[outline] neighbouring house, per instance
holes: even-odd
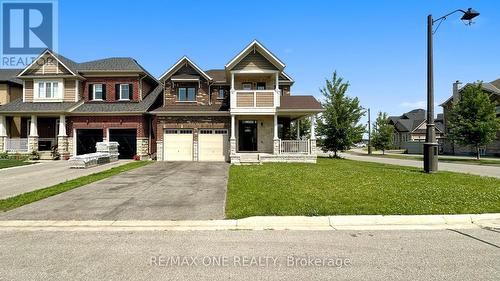
[[[459,101],[462,88],[472,83],[467,84],[463,87],[460,81],[453,82],[452,92],[452,96],[440,105],[443,107],[445,128],[444,129],[446,134],[449,130],[449,125],[446,118],[449,116],[453,103]],[[497,104],[496,110],[498,119],[500,116],[500,78],[488,83],[484,82],[481,84],[483,92],[489,94],[490,100],[496,102]],[[445,137],[444,146],[444,153],[448,154],[465,155],[472,155],[476,153],[475,148],[468,146],[460,145]],[[500,156],[500,129],[497,133],[496,138],[492,143],[481,148],[481,153],[484,155],[491,155]]]
[[[22,70],[18,69],[0,69],[0,106],[4,105],[10,102],[22,97],[22,81],[15,76]]]
[[[151,75],[132,58],[110,58],[80,63],[75,62],[47,49],[28,66],[12,78],[22,85],[21,95],[15,99],[16,95],[11,95],[9,102],[0,107],[0,151],[27,153],[36,151],[47,158],[51,158],[51,151],[57,151],[64,159],[68,156],[95,152],[95,143],[101,141],[118,141],[120,158],[132,158],[136,155],[144,159],[156,152],[156,139],[152,133],[153,119],[147,112],[154,107],[161,105],[162,88],[156,79]]]
[[[398,149],[405,149],[409,153],[415,153],[419,154],[422,153],[423,146],[422,145],[426,138],[426,126],[427,128],[426,111],[423,109],[415,109],[398,116],[389,116],[389,123],[394,126],[393,141],[393,146]],[[442,114],[438,114],[435,120],[436,136],[437,141],[441,146],[443,139],[444,131],[443,116]]]
[[[285,64],[259,42],[254,40],[221,69],[204,70],[187,57],[182,57],[159,78],[164,90],[163,106],[150,112],[155,115],[156,127],[157,159],[165,161],[228,161],[235,164],[250,162],[316,162],[316,138],[314,129],[315,115],[323,110],[321,104],[312,96],[299,96],[291,95],[291,87],[295,81],[284,72]],[[287,138],[291,123],[304,118],[312,118],[310,139],[291,140]]]

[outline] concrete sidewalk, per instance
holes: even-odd
[[[4,199],[27,192],[47,187],[84,176],[110,169],[110,168],[122,165],[132,161],[130,160],[119,160],[119,161],[85,169],[70,169],[67,161],[60,160],[58,161],[53,161],[43,162],[35,164],[4,169],[0,169],[0,199]]]
[[[174,221],[91,221],[25,221],[21,220],[0,221],[0,230],[20,230],[37,231],[41,230],[54,231],[182,231],[215,230],[328,230],[421,230],[448,229],[472,229],[477,228],[500,229],[500,212],[490,214],[433,215],[391,215],[387,216],[379,215],[325,216],[315,217],[293,216],[284,216],[252,217],[234,220]]]
[[[486,176],[500,178],[500,167],[481,165],[474,165],[460,164],[439,162],[438,166],[440,171],[446,171],[472,174],[482,176]],[[340,156],[346,159],[361,161],[378,163],[396,165],[414,167],[423,169],[423,161],[400,159],[388,158],[384,158],[373,156],[365,156],[355,155],[347,153],[340,153]]]

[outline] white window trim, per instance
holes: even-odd
[[[93,89],[92,94],[92,100],[95,101],[103,101],[102,97],[103,89],[103,85],[102,83],[98,83],[96,84],[92,84]],[[96,99],[95,95],[96,91],[96,85],[101,85],[101,97],[100,99]],[[121,89],[120,90],[121,92]],[[120,95],[121,97],[121,94]]]
[[[177,98],[176,102],[181,103],[192,103],[197,102],[197,97],[198,91],[197,93],[198,88],[189,86],[184,86],[186,87],[178,87],[177,90]],[[180,88],[185,88],[186,90],[186,97],[188,97],[188,88],[194,88],[195,90],[195,99],[193,100],[180,100],[179,97],[179,92]]]
[[[64,80],[62,79],[54,79],[46,80],[38,79],[33,81],[33,101],[36,102],[62,102],[64,99]],[[55,97],[51,98],[40,98],[39,95],[39,83],[49,83],[47,82],[54,83],[58,83],[58,90]]]
[[[118,84],[120,85],[119,88],[119,101],[130,101],[130,99],[128,97],[124,99],[123,97],[122,99],[122,86],[125,86],[126,85],[129,91],[129,95],[130,93],[130,88],[129,84],[123,83],[125,84]]]

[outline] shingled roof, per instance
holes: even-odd
[[[59,113],[68,112],[75,107],[82,103],[80,102],[28,102],[23,102],[22,99],[18,99],[0,107],[0,113]]]
[[[22,80],[18,79],[17,76],[17,75],[23,69],[0,69],[0,84],[1,82],[8,83],[12,83],[20,85],[22,85]]]
[[[299,95],[295,96],[281,96],[280,105],[279,110],[305,110],[322,111],[324,110],[320,103],[313,96],[307,95]]]

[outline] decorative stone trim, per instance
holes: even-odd
[[[273,154],[276,155],[280,154],[280,139],[274,139],[273,142]]]
[[[69,156],[68,145],[68,137],[66,136],[59,136],[57,139],[57,148],[60,155],[63,160],[65,158],[63,157]]]
[[[198,161],[198,142],[197,140],[193,140],[193,161]]]
[[[77,152],[73,150],[75,149],[74,148],[73,137],[67,137],[68,149],[67,148],[68,152],[68,155],[71,156],[75,154]]]
[[[230,142],[230,155],[232,156],[236,154],[236,139],[231,139]]]
[[[137,138],[137,155],[139,156],[141,160],[146,159],[150,156],[148,156],[149,152],[149,142],[148,138]]]
[[[157,161],[163,161],[163,142],[164,141],[160,140],[156,142],[157,150],[156,154],[157,156]]]
[[[315,155],[290,155],[286,154],[274,155],[267,155],[261,154],[259,158],[261,162],[273,162],[294,163],[316,163],[317,161],[317,156]]]
[[[38,151],[38,136],[28,136],[28,152],[31,153],[33,151]]]
[[[230,162],[231,164],[240,165],[241,163],[241,159],[240,155],[235,154],[231,154],[230,157]]]
[[[4,136],[0,136],[0,152],[2,152],[6,151],[5,142],[6,144],[6,137]]]

